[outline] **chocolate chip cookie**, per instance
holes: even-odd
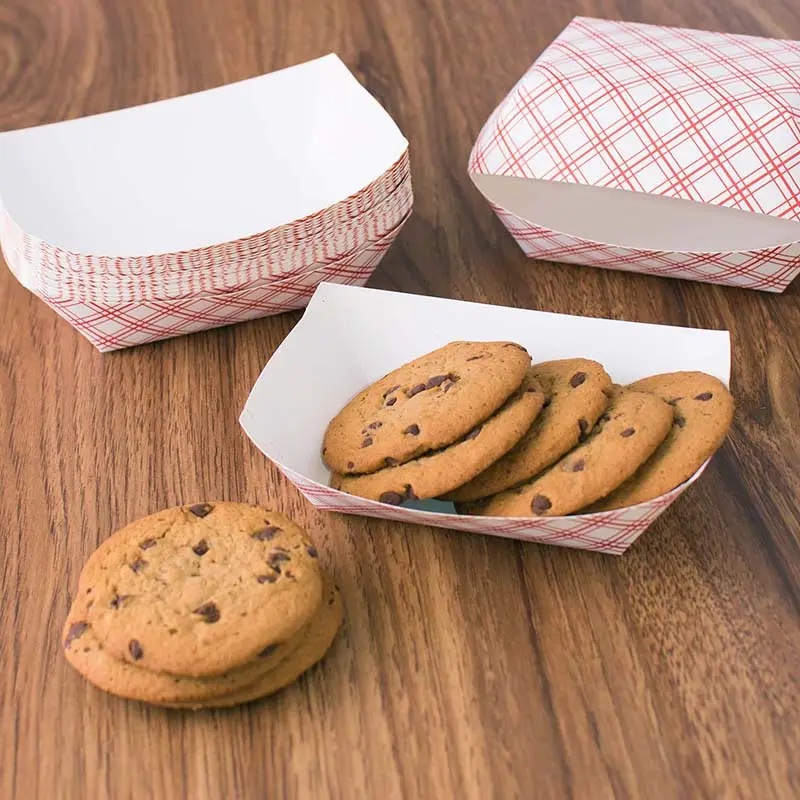
[[[112,658],[96,638],[92,629],[85,621],[87,617],[87,601],[79,597],[65,623],[62,638],[66,658],[73,668],[95,686],[117,696],[157,705],[188,704],[197,705],[250,688],[256,681],[262,681],[283,661],[295,658],[296,650],[321,629],[327,631],[332,621],[328,605],[336,592],[329,580],[325,589],[326,601],[321,605],[315,616],[288,641],[267,645],[256,660],[222,675],[208,678],[180,677],[166,673],[147,670],[129,662]]]
[[[336,476],[332,482],[335,487],[354,495],[396,505],[410,499],[434,498],[468,480],[509,450],[529,428],[544,403],[544,393],[529,373],[520,390],[511,397],[501,409],[464,436],[461,440],[446,447],[399,465],[392,465],[370,474],[350,476]]]
[[[638,470],[634,476],[609,496],[592,507],[591,511],[603,511],[634,505],[657,497],[675,488],[689,478],[720,447],[732,424],[734,409],[733,398],[722,382],[712,376],[699,372],[678,372],[651,376],[631,384],[629,389],[656,394],[673,407],[673,426],[668,436],[651,458]]]
[[[401,464],[457,441],[486,420],[520,387],[530,365],[530,356],[523,346],[508,342],[452,342],[391,372],[355,396],[331,421],[324,436],[322,457],[332,472],[344,475],[374,472],[391,463]]]
[[[572,514],[605,496],[626,481],[648,459],[667,436],[672,426],[672,406],[653,394],[614,387],[608,408],[586,440],[567,455],[531,481],[464,508],[467,513],[489,516],[559,516]]]
[[[105,541],[89,559],[80,577],[76,602],[86,602],[86,618],[74,620],[75,635],[83,624],[91,628],[94,636],[111,657],[154,671],[194,677],[218,676],[255,659],[269,646],[290,639],[313,617],[322,602],[323,580],[315,548],[289,519],[269,509],[238,503],[204,503],[165,510],[129,525]]]
[[[545,407],[530,429],[513,449],[469,482],[448,494],[444,499],[460,502],[477,500],[500,492],[536,476],[574,447],[587,435],[608,405],[612,382],[602,365],[592,360],[578,358],[545,362],[532,366],[532,373],[545,393]]]
[[[168,704],[176,708],[221,708],[251,702],[272,695],[295,681],[323,658],[333,643],[342,622],[343,608],[339,591],[332,587],[321,609],[309,625],[307,630],[292,652],[250,685],[227,694],[212,698],[201,703],[197,702]]]

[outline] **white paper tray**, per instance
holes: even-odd
[[[420,508],[395,507],[348,495],[328,487],[329,475],[320,457],[321,442],[328,422],[355,393],[393,368],[453,340],[513,340],[527,347],[535,361],[574,357],[592,358],[604,364],[614,380],[623,384],[654,373],[681,370],[702,370],[728,383],[730,371],[729,333],[568,316],[322,283],[316,291],[302,319],[271,357],[252,389],[239,421],[254,444],[320,509],[395,520],[618,554],[622,553],[702,473],[704,466],[686,483],[663,497],[634,507],[591,515],[544,518],[502,518],[470,517],[430,510],[434,508],[452,512],[453,505],[431,502]]]

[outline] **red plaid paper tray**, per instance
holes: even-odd
[[[472,178],[526,254],[531,257],[779,292],[784,290],[800,271],[800,112],[800,43],[586,18],[576,18],[542,54],[492,114],[477,138],[468,164]]]
[[[253,388],[239,419],[249,438],[318,509],[374,517],[621,555],[701,474],[705,465],[686,483],[658,499],[633,507],[604,513],[556,518],[492,518],[455,515],[452,504],[428,502],[413,508],[391,506],[347,495],[327,486],[329,476],[320,456],[321,443],[328,421],[357,391],[398,365],[455,339],[514,340],[526,346],[536,361],[583,356],[601,361],[615,380],[623,384],[660,371],[703,370],[728,383],[730,370],[730,342],[727,332],[687,329],[577,317],[322,283],[316,291],[300,321],[269,360]],[[431,320],[429,325],[404,326],[402,336],[386,320]],[[325,392],[308,390],[323,385]]]
[[[387,233],[337,261],[274,280],[255,281],[235,291],[197,294],[177,299],[150,299],[109,305],[79,298],[56,298],[40,295],[44,302],[102,352],[107,352],[304,308],[321,282],[361,286],[366,283],[410,216],[410,211]]]
[[[406,218],[413,206],[413,188],[409,175],[394,192],[367,213],[345,221],[334,229],[279,249],[259,251],[233,243],[228,247],[215,247],[211,253],[196,254],[190,253],[168,254],[146,269],[131,269],[109,261],[107,270],[101,270],[93,260],[83,257],[65,258],[66,254],[54,255],[53,249],[38,246],[6,217],[0,220],[2,249],[8,265],[22,283],[45,300],[64,301],[83,300],[102,305],[116,305],[157,300],[176,300],[198,294],[206,295],[243,289],[250,285],[294,277],[301,272],[313,272],[330,263],[336,262],[397,231],[399,223]]]

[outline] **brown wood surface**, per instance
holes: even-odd
[[[300,315],[291,314],[103,356],[21,287],[5,269],[0,270],[0,572],[0,798],[64,798],[792,798],[800,795],[800,282],[782,296],[527,261],[468,181],[464,168],[471,143],[488,114],[545,45],[577,14],[800,38],[800,7],[791,0],[305,0],[1,0],[0,5],[0,127],[10,130],[218,86],[335,50],[391,112],[411,142],[416,212],[369,285],[399,290],[594,316],[731,328],[734,348],[733,385],[738,402],[735,430],[703,479],[622,558],[318,513],[246,442],[236,416],[262,366]],[[99,693],[68,668],[59,648],[59,632],[80,567],[99,541],[125,522],[171,504],[207,497],[271,502],[306,524],[343,589],[347,624],[324,664],[273,700],[230,711],[192,714],[151,709]]]

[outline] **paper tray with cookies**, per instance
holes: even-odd
[[[322,283],[301,320],[269,360],[253,388],[239,420],[253,443],[320,509],[618,554],[623,553],[699,476],[725,438],[733,417],[733,401],[729,392],[730,348],[729,333],[570,316]]]

